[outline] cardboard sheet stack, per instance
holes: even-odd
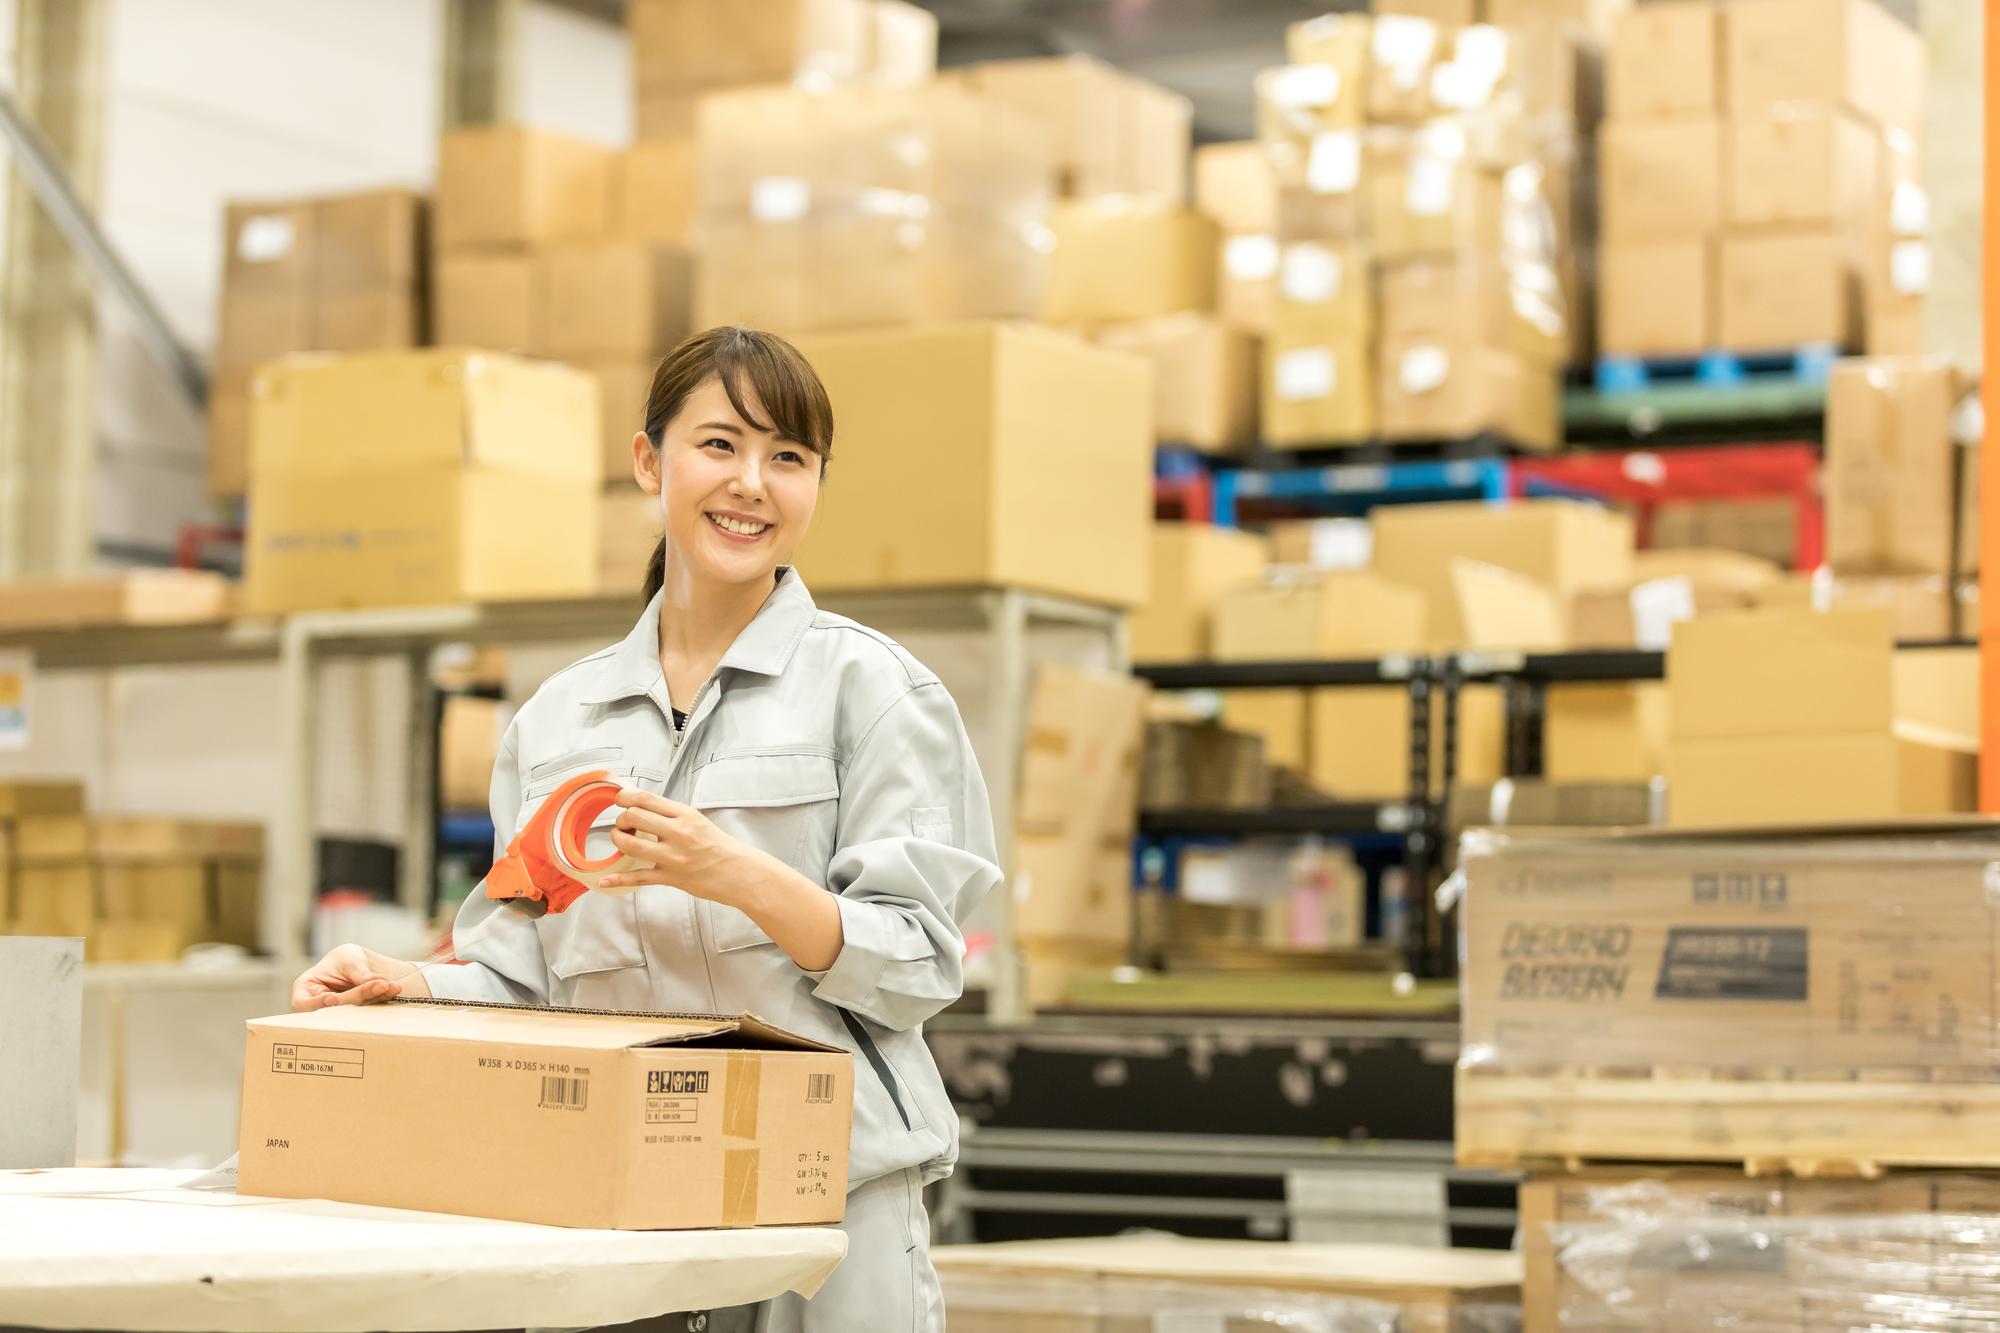
[[[425,274],[427,203],[422,195],[402,188],[292,201],[235,202],[225,206],[223,274],[209,414],[208,483],[213,495],[242,496],[247,486],[249,406],[255,367],[289,353],[415,347],[427,341]]]
[[[1985,1260],[2000,1199],[2000,1160],[1981,1127],[1995,1110],[1994,906],[1985,887],[2000,835],[1991,822],[1759,828],[1731,834],[1469,835],[1465,842],[1463,1041],[1455,1104],[1460,1161],[1532,1169],[1521,1197],[1526,1329],[1536,1333],[1566,1328],[1943,1329],[1989,1327],[1993,1313]]]
[[[1918,35],[1872,0],[1751,0],[1727,5],[1676,0],[1632,8],[1618,18],[1605,67],[1609,114],[1600,138],[1601,234],[1598,335],[1604,353],[1640,356],[1690,355],[1714,348],[1773,351],[1815,344],[1885,353],[1921,350],[1921,294],[1928,285],[1927,214],[1917,171],[1924,60]]]
[[[91,962],[177,961],[190,945],[215,942],[257,948],[264,831],[258,825],[148,817],[86,816],[83,786],[71,782],[27,781],[0,784],[0,934],[82,936]]]
[[[1232,254],[1245,265],[1269,255],[1274,282],[1264,380],[1263,435],[1271,445],[1297,447],[1388,440],[1432,440],[1492,433],[1529,448],[1551,448],[1560,440],[1555,398],[1561,367],[1581,351],[1571,310],[1577,289],[1573,178],[1578,118],[1587,83],[1573,38],[1546,22],[1515,29],[1451,26],[1408,15],[1337,14],[1293,24],[1286,35],[1289,64],[1257,78],[1259,138],[1273,181],[1275,254],[1238,240]]]

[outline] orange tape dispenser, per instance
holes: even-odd
[[[643,864],[621,852],[596,860],[588,859],[584,845],[595,820],[614,803],[622,786],[603,770],[578,774],[549,794],[508,845],[504,856],[493,865],[486,879],[485,895],[530,918],[564,911],[585,892],[598,887],[604,874]]]

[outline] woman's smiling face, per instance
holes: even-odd
[[[769,581],[778,565],[788,565],[814,514],[821,483],[822,459],[804,444],[777,435],[752,385],[739,380],[740,414],[719,378],[712,377],[692,391],[662,432],[656,472],[649,466],[651,450],[643,435],[634,440],[640,485],[662,496],[664,535],[672,550],[669,565],[678,561],[699,577],[730,583]]]

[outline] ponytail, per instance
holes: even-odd
[[[663,534],[658,540],[648,562],[642,598],[642,602],[650,604],[655,595],[660,592],[664,585],[665,539]]]

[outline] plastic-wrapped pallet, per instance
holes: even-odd
[[[1004,1278],[948,1273],[943,1281],[948,1317],[953,1333],[1262,1333],[1266,1330],[1289,1330],[1293,1333],[1404,1333],[1431,1325],[1412,1325],[1394,1305],[1358,1298],[1129,1279],[1073,1277]],[[1520,1328],[1518,1307],[1480,1307],[1449,1326],[1454,1333],[1512,1333]]]

